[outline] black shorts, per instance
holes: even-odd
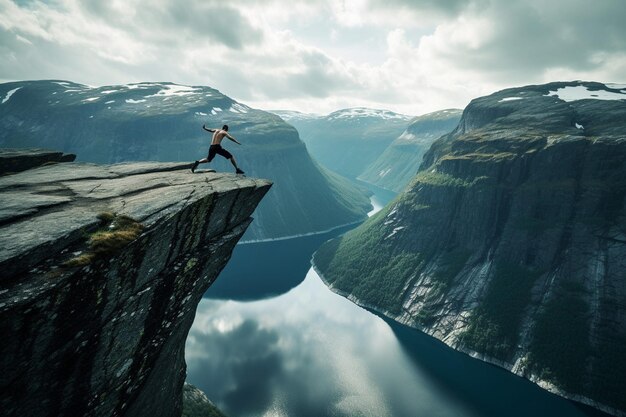
[[[228,152],[228,151],[221,147],[222,146],[218,144],[216,145],[211,145],[208,153],[208,157],[207,158],[209,162],[214,158],[216,154],[218,154],[222,156],[227,159],[228,159],[232,158],[232,154]]]

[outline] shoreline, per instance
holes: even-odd
[[[305,233],[274,238],[259,239],[253,240],[239,241],[236,245],[242,245],[260,243],[264,243],[276,241],[280,241],[293,239],[303,237],[318,235],[328,233],[341,228],[355,225],[360,224],[367,220],[368,216],[364,218],[356,221],[335,226],[325,230]]]
[[[457,348],[446,341],[430,334],[422,328],[411,325],[390,313],[379,309],[375,306],[365,303],[347,292],[335,288],[327,280],[315,264],[314,259],[314,253],[310,261],[312,268],[330,291],[347,299],[360,307],[372,312],[377,315],[382,316],[408,328],[418,331],[443,343],[450,348],[456,351],[464,354],[472,358],[501,368],[536,385],[542,389],[553,394],[571,401],[580,403],[606,413],[619,417],[626,417],[626,411],[622,411],[581,395],[568,393],[559,389],[548,381],[542,380],[538,378],[533,378],[533,375],[528,376],[513,370],[514,365],[483,354],[472,350]]]

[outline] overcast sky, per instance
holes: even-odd
[[[578,79],[611,82],[626,82],[626,0],[289,0],[56,0],[52,1],[0,0],[0,81],[32,79],[64,79],[96,86],[145,81],[169,81],[190,85],[208,85],[241,102],[263,109],[286,109],[322,113],[346,107],[363,106],[383,108],[414,115],[451,107],[464,107],[472,98],[508,87],[552,81]]]

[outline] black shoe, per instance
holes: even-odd
[[[192,173],[196,171],[195,170],[198,166],[199,165],[199,161],[196,160],[193,164],[191,168]]]
[[[244,174],[246,173],[242,170],[238,168],[236,170],[236,174]]]

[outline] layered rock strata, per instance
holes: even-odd
[[[71,163],[47,166],[0,178],[0,195],[4,203],[0,231],[0,333],[4,339],[0,347],[0,406],[5,416],[168,416],[181,415],[183,385],[185,378],[184,343],[199,301],[228,260],[235,245],[251,222],[250,215],[271,185],[268,181],[223,174],[190,174],[187,165],[159,163],[136,163],[103,166]]]
[[[331,288],[363,304],[432,335],[453,347],[522,375],[551,391],[619,415],[626,413],[626,393],[623,382],[626,370],[626,194],[626,88],[597,83],[564,82],[506,90],[471,101],[455,131],[433,143],[416,177],[397,199],[359,228],[320,248],[314,259]]]

